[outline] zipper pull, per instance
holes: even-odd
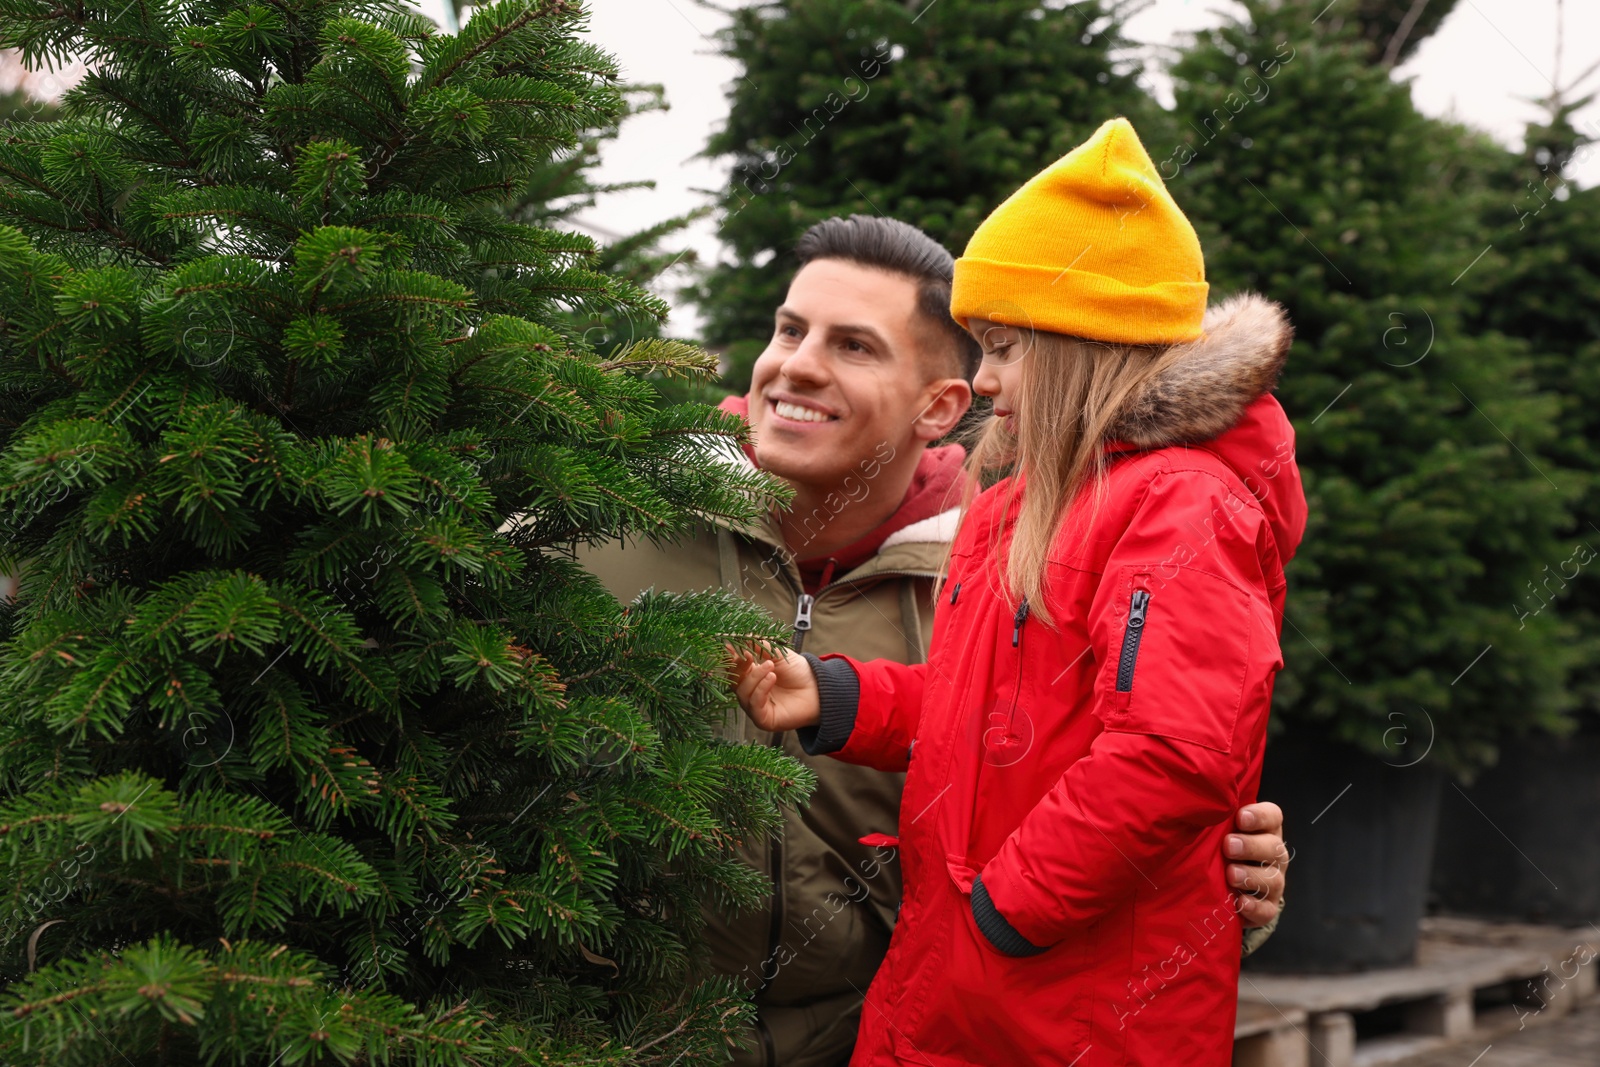
[[[797,610],[793,626],[792,648],[798,652],[802,648],[806,632],[812,628],[812,610],[815,598],[811,595],[802,593],[797,603]]]
[[[1134,672],[1151,595],[1147,590],[1135,589],[1130,597],[1130,607],[1118,662],[1116,692],[1131,692]]]
[[[961,588],[961,583],[957,582],[954,586],[950,600],[951,605],[955,604]]]
[[[1132,595],[1128,620],[1128,626],[1136,629],[1141,627],[1145,624],[1147,607],[1150,599],[1150,592],[1143,590],[1135,590]]]
[[[1029,611],[1027,599],[1023,598],[1014,616],[1014,630],[1012,644],[1016,648],[1020,642],[1021,629],[1028,615]]]

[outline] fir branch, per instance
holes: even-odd
[[[538,0],[538,3],[530,3],[516,16],[496,28],[490,33],[475,40],[471,47],[459,51],[442,69],[425,73],[418,89],[425,90],[446,82],[454,73],[477,57],[491,50],[497,45],[534,21],[565,13],[571,8],[567,0]],[[485,13],[495,10],[489,7]]]

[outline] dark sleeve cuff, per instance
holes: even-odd
[[[1037,946],[1026,939],[1000,914],[993,904],[979,877],[974,878],[971,893],[971,909],[977,926],[994,948],[1005,955],[1015,957],[1033,956],[1047,951],[1048,946]]]
[[[812,670],[818,686],[820,701],[820,722],[816,725],[797,729],[795,734],[808,755],[823,755],[842,750],[853,731],[859,702],[859,680],[852,666],[844,659],[823,660],[811,653],[802,653]]]

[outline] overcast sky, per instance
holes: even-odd
[[[690,0],[591,0],[591,32],[600,44],[616,55],[630,81],[663,83],[671,111],[634,118],[605,153],[600,175],[606,182],[654,178],[657,188],[610,195],[582,218],[600,234],[632,232],[706,202],[701,190],[719,186],[727,170],[721,162],[696,158],[708,136],[726,117],[725,85],[737,75],[735,65],[714,54],[710,37],[723,22],[721,15]],[[1524,125],[1540,113],[1528,99],[1549,94],[1553,78],[1567,82],[1600,59],[1600,0],[1567,0],[1564,54],[1556,65],[1556,0],[1461,0],[1444,25],[1395,76],[1411,82],[1414,101],[1424,113],[1455,118],[1487,131],[1508,146],[1519,146]],[[1218,23],[1231,5],[1217,0],[1157,0],[1128,25],[1131,37],[1150,46],[1179,44],[1186,32]],[[709,219],[696,228],[689,243],[707,260],[720,252]],[[1577,164],[1574,173],[1585,186],[1600,183],[1600,149],[1594,149]],[[692,336],[696,321],[690,308],[675,312],[673,330]],[[1578,121],[1600,133],[1599,102],[1581,114]],[[1600,73],[1583,83],[1585,89],[1600,89]]]

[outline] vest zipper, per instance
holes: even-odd
[[[1116,688],[1120,692],[1131,692],[1133,676],[1151,595],[1148,591],[1137,589],[1132,593],[1128,618],[1119,661]]]
[[[957,582],[954,586],[949,602],[951,605],[955,605],[961,588],[961,583]]]

